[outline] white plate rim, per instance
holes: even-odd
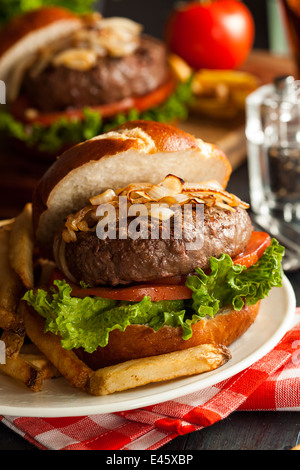
[[[187,378],[176,379],[176,381],[165,382],[163,386],[163,390],[153,394],[143,396],[139,396],[139,390],[160,390],[161,384],[152,384],[132,390],[133,398],[126,399],[127,393],[131,393],[131,391],[121,392],[113,396],[121,396],[121,401],[111,401],[111,403],[106,403],[106,397],[93,397],[76,390],[76,393],[82,394],[82,398],[84,402],[91,402],[80,407],[71,405],[71,396],[69,403],[64,406],[58,406],[54,407],[46,406],[30,406],[30,403],[34,404],[36,393],[24,390],[24,394],[27,393],[29,405],[27,407],[6,405],[0,402],[0,415],[13,416],[51,418],[97,415],[136,409],[153,405],[178,398],[191,393],[199,391],[217,384],[235,375],[253,364],[260,359],[275,347],[287,331],[291,325],[296,306],[296,301],[294,291],[287,277],[284,274],[283,279],[282,287],[277,289],[282,289],[286,296],[287,304],[286,309],[282,314],[281,322],[276,330],[267,341],[245,358],[234,365],[201,375]],[[5,376],[0,375],[0,387],[1,385],[1,378]],[[70,387],[71,395],[74,390]],[[53,379],[56,380],[66,380],[64,379]],[[19,383],[14,385],[18,387]]]

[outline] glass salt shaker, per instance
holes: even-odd
[[[269,214],[289,222],[300,223],[300,81],[296,80],[291,76],[282,76],[275,79],[273,83],[262,86],[246,98],[246,130],[250,196],[251,208],[256,214]]]

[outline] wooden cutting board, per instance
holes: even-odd
[[[39,179],[50,165],[49,161],[35,159],[5,147],[5,143],[0,143],[0,218],[8,218],[13,217],[21,211],[27,201],[31,201],[33,190]],[[233,121],[217,121],[196,115],[191,117],[186,121],[177,125],[184,130],[207,142],[216,143],[226,154],[235,170],[246,158],[246,146],[244,118]],[[254,74],[264,83],[270,82],[276,76],[293,72],[293,63],[289,58],[273,56],[265,52],[254,51],[242,69]]]
[[[229,159],[233,169],[237,168],[246,158],[246,150],[245,127],[244,117],[240,116],[238,120],[233,121],[229,120],[227,123],[224,121],[217,121],[212,119],[204,118],[196,115],[194,116],[190,116],[188,120],[179,124],[178,127],[187,132],[204,141],[216,144],[220,148],[222,149]]]

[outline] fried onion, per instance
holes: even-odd
[[[121,188],[117,190],[109,189],[98,195],[93,196],[89,199],[90,204],[77,212],[68,216],[65,223],[65,229],[63,233],[63,238],[65,242],[76,241],[76,231],[95,231],[97,223],[102,217],[96,215],[97,209],[101,204],[110,204],[116,208],[118,218],[119,216],[119,198],[122,196],[127,198],[127,209],[134,204],[143,204],[146,206],[149,216],[155,216],[162,220],[172,217],[175,213],[171,206],[182,206],[185,204],[193,204],[191,205],[203,204],[209,207],[217,207],[224,210],[234,211],[236,207],[240,207],[244,209],[248,209],[249,205],[241,200],[236,196],[224,190],[220,184],[216,181],[210,181],[198,183],[186,183],[181,179],[174,175],[168,175],[160,184],[140,183],[133,183],[124,188]],[[163,204],[165,209],[159,211],[152,207],[158,203]]]

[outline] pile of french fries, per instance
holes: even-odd
[[[20,312],[20,302],[25,289],[30,289],[34,287],[33,246],[33,237],[31,219],[31,205],[27,204],[22,212],[13,220],[2,221],[0,227],[0,318],[1,344],[4,345],[5,357],[1,356],[0,371],[16,379],[33,391],[40,391],[45,379],[56,376],[58,372],[51,362],[39,351],[33,343],[26,341],[26,334],[24,321]]]
[[[225,364],[231,357],[229,350],[221,345],[206,344],[184,350],[156,356],[133,360],[112,366],[105,367],[96,371],[92,370],[78,358],[74,351],[69,351],[62,348],[59,336],[44,331],[44,319],[30,308],[22,298],[27,289],[38,288],[47,288],[54,264],[48,260],[36,259],[32,226],[32,207],[29,202],[14,220],[2,221],[0,225],[0,318],[1,344],[5,346],[5,360],[0,360],[0,372],[11,377],[24,387],[34,392],[42,391],[45,381],[59,377],[63,377],[74,387],[95,396],[105,395],[152,383],[198,374],[213,370]]]
[[[217,119],[235,118],[245,112],[245,104],[247,96],[259,86],[259,79],[252,74],[247,72],[236,70],[226,70],[202,69],[195,71],[189,67],[187,63],[180,57],[172,53],[169,58],[169,63],[172,71],[179,82],[186,82],[192,77],[191,87],[193,96],[190,105],[192,111],[201,115]]]

